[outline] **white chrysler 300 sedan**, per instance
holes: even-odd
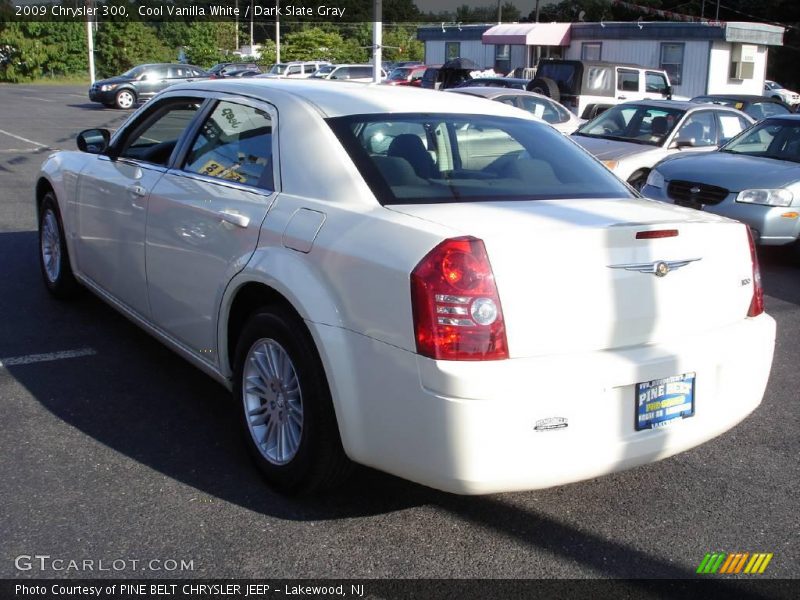
[[[759,405],[771,369],[775,321],[765,313],[757,260],[746,226],[724,218],[640,198],[586,152],[547,125],[499,102],[423,90],[300,81],[245,80],[195,83],[172,87],[141,108],[115,134],[89,129],[78,136],[80,152],[60,151],[46,159],[35,187],[44,282],[55,296],[66,297],[84,286],[234,392],[247,445],[271,485],[289,492],[317,491],[344,478],[352,460],[446,491],[474,494],[555,486],[655,461],[703,443],[734,426]]]

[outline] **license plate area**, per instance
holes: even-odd
[[[671,377],[638,383],[635,387],[635,427],[636,431],[658,428],[673,424],[682,419],[692,417],[695,412],[695,373],[691,372]]]

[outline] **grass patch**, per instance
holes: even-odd
[[[89,86],[90,84],[89,76],[57,76],[55,77],[43,77],[22,83],[29,85],[82,85]]]

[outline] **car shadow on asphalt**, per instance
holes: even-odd
[[[800,287],[791,284],[800,276],[800,265],[791,258],[787,247],[759,247],[759,257],[765,294],[792,304],[800,305]],[[768,312],[775,309],[768,308]]]
[[[69,304],[52,300],[39,279],[36,232],[0,233],[0,256],[24,257],[20,260],[6,262],[0,276],[4,292],[0,297],[0,314],[18,316],[0,323],[0,358],[36,352],[50,352],[83,346],[95,349],[97,355],[51,362],[6,367],[8,372],[46,409],[67,424],[114,451],[205,494],[275,518],[298,521],[325,521],[378,515],[428,505],[465,522],[586,567],[601,576],[619,578],[694,578],[694,571],[619,542],[577,528],[538,511],[514,505],[516,495],[458,496],[441,492],[360,466],[344,486],[318,498],[291,498],[270,492],[250,462],[241,439],[229,393],[88,292]],[[744,600],[766,598],[725,581],[719,589]],[[660,592],[659,597],[685,598],[685,591],[677,587],[674,594]],[[635,590],[641,585],[634,581],[627,583]]]

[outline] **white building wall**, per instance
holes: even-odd
[[[711,58],[708,69],[708,93],[721,94],[725,93],[736,94],[747,94],[762,95],[766,72],[767,50],[766,46],[758,46],[754,68],[754,78],[742,80],[729,79],[732,44],[727,42],[715,41],[711,49]]]
[[[470,59],[484,69],[493,68],[495,59],[495,49],[494,45],[484,45],[480,40],[460,41],[460,57]],[[445,62],[445,41],[425,41],[425,60],[426,64],[441,64]]]

